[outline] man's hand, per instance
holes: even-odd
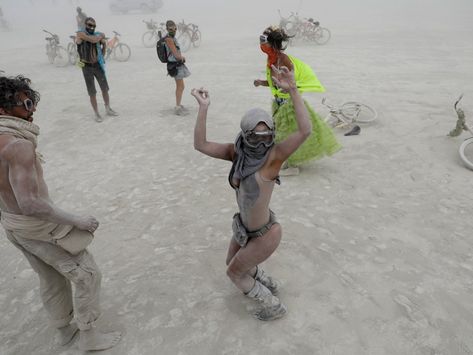
[[[78,229],[88,231],[92,233],[98,228],[99,224],[95,217],[91,216],[86,216],[84,217],[80,217],[78,221],[75,225]]]
[[[202,87],[199,89],[192,89],[191,94],[191,95],[195,97],[200,106],[209,106],[210,104],[210,99],[208,90],[207,90]]]
[[[254,80],[254,85],[255,87],[262,86],[264,83],[264,81],[259,79],[255,79],[257,80]]]
[[[284,92],[288,92],[292,89],[296,89],[297,88],[294,75],[294,71],[290,71],[287,67],[283,66],[279,69],[273,65],[272,64],[272,68],[273,72],[277,75],[272,77],[274,83]]]

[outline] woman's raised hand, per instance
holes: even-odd
[[[290,71],[287,67],[283,66],[278,69],[278,68],[273,65],[272,64],[272,69],[274,74],[275,74],[272,78],[277,87],[279,87],[282,91],[287,92],[293,89],[297,88],[294,75],[294,71]]]

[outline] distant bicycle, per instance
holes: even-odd
[[[45,38],[47,42],[46,47],[46,52],[49,62],[59,67],[63,67],[69,64],[69,57],[67,52],[65,48],[60,45],[59,36],[43,29],[43,32],[50,34],[51,36]]]
[[[337,128],[348,127],[352,129],[344,135],[358,135],[361,129],[356,123],[370,123],[377,119],[377,111],[368,105],[352,101],[346,102],[338,108],[328,104],[325,97],[321,102],[330,110],[324,121],[333,128]]]
[[[71,65],[75,65],[77,62],[79,58],[79,55],[77,51],[76,36],[72,35],[69,36],[70,40],[71,38],[71,42],[69,42],[67,46],[67,50],[69,61],[69,62]]]
[[[468,131],[472,136],[463,141],[459,148],[459,153],[460,157],[464,164],[468,169],[473,170],[473,131],[471,127],[466,124],[465,114],[462,108],[458,107],[459,102],[463,99],[463,95],[462,93],[454,104],[454,108],[457,114],[458,119],[457,120],[456,127],[447,134],[451,137],[456,137],[460,135],[464,131]]]
[[[157,22],[150,19],[149,21],[143,20],[144,24],[145,23],[148,30],[142,36],[142,42],[145,47],[149,48],[154,47],[162,34],[166,32],[165,23],[161,23],[160,22],[159,27]]]
[[[320,45],[326,44],[330,40],[331,36],[331,32],[327,28],[321,27],[319,22],[315,21],[311,18],[309,18],[300,25],[300,29],[299,31],[301,36],[303,40],[310,41],[314,42]]]
[[[326,44],[330,40],[331,36],[331,32],[327,28],[321,27],[319,22],[315,21],[311,18],[305,19],[301,19],[298,14],[291,12],[289,17],[283,17],[279,9],[278,11],[280,18],[280,23],[279,27],[285,30],[285,31],[291,38],[288,43],[292,46],[294,39],[302,39],[303,41],[312,42],[321,45]]]
[[[289,36],[297,36],[301,22],[302,22],[299,17],[297,13],[292,12],[291,11],[289,16],[287,17],[283,17],[279,9],[278,8],[279,17],[280,15],[280,20],[279,27],[285,31]]]
[[[106,51],[105,60],[108,60],[112,54],[115,60],[122,62],[128,61],[131,55],[131,51],[130,47],[126,44],[120,42],[120,36],[122,35],[115,31],[113,31],[114,35],[112,38],[107,41],[107,47]]]
[[[185,52],[189,50],[191,46],[195,47],[199,47],[201,44],[202,36],[200,31],[197,25],[191,23],[187,24],[183,21],[177,25],[177,28],[179,33],[178,40],[180,47],[181,52]]]

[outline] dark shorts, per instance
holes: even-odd
[[[95,96],[97,92],[96,90],[94,78],[96,78],[102,92],[110,90],[109,89],[108,83],[104,72],[101,67],[99,63],[89,64],[86,63],[82,70],[86,84],[89,96]]]

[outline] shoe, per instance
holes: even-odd
[[[188,108],[182,105],[179,105],[179,106],[182,110],[183,111],[186,113],[190,113],[189,112]]]
[[[273,295],[270,290],[258,281],[255,281],[255,286],[245,295],[248,297],[257,301],[260,305],[259,309],[253,313],[254,317],[262,321],[269,321],[277,319],[283,317],[287,313],[287,309],[285,305],[281,302],[279,298]]]
[[[295,176],[299,175],[300,171],[298,167],[286,167],[288,168],[281,169],[279,173],[280,176]]]
[[[283,317],[287,312],[287,307],[282,303],[280,303],[273,306],[264,306],[262,307],[253,314],[256,319],[263,321],[269,321],[278,319]]]
[[[256,273],[254,276],[255,280],[259,281],[260,283],[270,290],[273,295],[278,295],[281,283],[272,277],[266,274],[262,268],[256,265],[257,269]]]
[[[352,129],[344,134],[344,136],[348,136],[359,135],[361,130],[360,126],[356,125],[352,128]]]
[[[114,111],[114,110],[109,107],[106,107],[106,112],[107,116],[118,116],[118,113]]]
[[[185,115],[185,113],[184,109],[180,106],[176,106],[174,109],[175,116],[176,115],[181,116]]]
[[[96,114],[95,112],[95,121],[101,123],[99,122],[103,122],[103,119],[101,115],[97,112]]]

